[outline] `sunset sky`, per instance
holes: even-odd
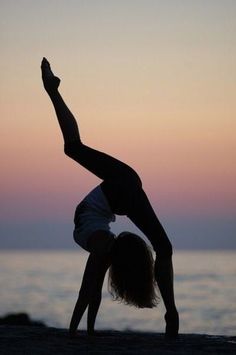
[[[1,72],[0,95],[1,133],[0,146],[1,168],[0,203],[0,247],[73,247],[72,235],[74,210],[78,202],[100,181],[64,155],[62,138],[52,106],[41,84],[40,62],[43,56],[47,57],[54,71],[61,79],[61,93],[78,120],[83,142],[111,154],[133,166],[142,178],[144,187],[159,217],[177,248],[206,247],[236,248],[236,73],[236,1],[232,0],[122,0],[118,1],[108,0],[55,0],[25,1],[0,0],[0,39],[1,51],[0,62]],[[119,218],[115,231],[132,228],[124,218]]]

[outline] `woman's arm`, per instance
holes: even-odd
[[[94,294],[90,300],[88,308],[87,323],[87,331],[89,335],[93,335],[94,334],[94,330],[95,322],[99,307],[100,307],[102,296],[102,290],[101,290],[96,294]]]
[[[77,328],[84,313],[88,305],[88,312],[87,329],[89,334],[94,334],[94,326],[97,314],[101,301],[102,288],[106,272],[110,264],[108,254],[104,254],[90,253],[86,266],[80,290],[78,299],[75,306],[70,324],[69,331],[71,337],[75,336]]]
[[[69,333],[71,337],[74,337],[76,335],[76,331],[80,322],[81,319],[88,305],[88,297],[83,297],[80,293],[74,309],[71,320],[69,328]]]

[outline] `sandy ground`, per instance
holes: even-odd
[[[196,354],[236,354],[236,337],[222,336],[215,336],[195,334],[181,334],[177,340],[167,341],[162,334],[157,333],[131,332],[101,331],[94,337],[88,337],[85,331],[81,331],[77,339],[69,339],[67,330],[63,329],[33,326],[19,326],[2,325],[0,328],[0,355],[20,354],[29,355],[48,354],[108,354],[112,355],[121,354]]]

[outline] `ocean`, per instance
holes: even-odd
[[[10,313],[27,312],[33,319],[40,320],[53,327],[67,328],[69,324],[74,305],[76,301],[88,254],[79,249],[76,251],[0,251],[0,316]],[[236,251],[176,251],[174,255],[175,277],[175,289],[176,301],[180,316],[180,333],[203,333],[219,335],[235,335],[236,331]],[[107,290],[107,278],[104,283],[102,303],[97,318],[96,329],[133,330],[163,332],[165,324],[163,319],[165,311],[162,301],[155,309],[138,309],[121,304],[112,300]],[[85,315],[78,329],[86,329],[86,319]]]

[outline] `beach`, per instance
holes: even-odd
[[[69,339],[68,330],[49,327],[29,326],[16,326],[2,325],[0,328],[0,351],[1,355],[22,354],[32,355],[71,354],[146,354],[199,354],[236,354],[236,337],[199,334],[180,334],[178,339],[174,340],[166,340],[163,334],[159,333],[123,331],[114,331],[108,330],[100,331],[97,336],[88,336],[85,331],[79,331],[77,339]]]

